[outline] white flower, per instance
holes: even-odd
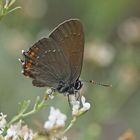
[[[86,111],[88,111],[90,108],[90,103],[86,102],[85,103],[85,98],[83,95],[81,98],[81,102],[82,104],[80,108],[80,100],[79,102],[75,96],[74,95],[71,99],[72,111],[72,115],[74,116],[78,116]]]
[[[76,99],[76,97],[71,95],[71,102],[70,102],[72,106],[72,115],[76,115],[79,111],[80,106],[80,102]]]
[[[50,130],[53,129],[54,125],[54,122],[48,121],[46,121],[44,125],[44,127],[46,130]]]
[[[0,116],[0,129],[1,131],[4,127],[5,129],[6,123],[7,123],[5,117],[6,119],[7,115],[4,115],[1,111]]]
[[[50,87],[49,90],[48,88],[46,92],[49,98],[49,99],[53,99],[54,98],[53,93],[53,91]]]
[[[82,95],[81,100],[83,106],[82,110],[83,108],[83,111],[85,111],[89,110],[91,106],[90,103],[86,102],[85,101],[85,97],[83,96]]]
[[[13,125],[11,125],[7,131],[7,134],[5,138],[8,139],[8,138],[12,138],[13,140],[18,138],[18,135],[21,128],[21,125],[22,121],[19,121],[19,122]]]
[[[59,109],[55,109],[54,107],[51,107],[50,114],[48,118],[49,120],[45,122],[44,127],[45,129],[49,131],[50,130],[54,128],[61,128],[65,126],[65,122],[67,118],[65,114],[61,113]]]
[[[27,127],[29,126],[26,125],[21,127],[23,128],[21,129],[19,135],[25,139],[23,140],[32,140],[32,139],[34,135],[32,130]]]
[[[33,136],[34,135],[32,130],[27,127],[27,125],[22,125],[22,121],[19,121],[19,122],[15,124],[10,126],[10,127],[7,131],[7,136],[6,134],[5,138],[8,139],[16,140],[19,136],[25,140],[32,140]]]

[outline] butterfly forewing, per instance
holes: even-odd
[[[41,87],[44,86],[56,87],[58,86],[60,81],[62,81],[65,83],[72,83],[78,78],[79,78],[81,71],[83,58],[84,44],[84,36],[82,26],[79,20],[68,20],[61,24],[57,27],[54,30],[49,36],[48,38],[44,38],[40,40],[36,43],[26,52],[24,52],[25,60],[23,67],[24,71],[24,75],[31,77],[33,80],[33,85]]]
[[[51,38],[63,49],[64,53],[64,54],[68,60],[69,65],[70,69],[70,78],[69,76],[68,82],[72,83],[78,78],[79,78],[81,72],[83,59],[84,45],[84,35],[82,26],[79,20],[71,20],[67,21],[58,26],[50,35],[50,39]]]

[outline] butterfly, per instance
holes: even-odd
[[[56,91],[65,95],[69,95],[74,94],[81,89],[81,88],[83,84],[81,80],[79,78],[81,73],[83,61],[84,45],[84,36],[83,27],[79,19],[69,19],[60,24],[52,31],[48,37],[49,38],[45,38],[41,39],[37,42],[27,51],[22,51],[23,57],[24,55],[24,60],[20,60],[22,64],[23,71],[21,72],[26,76],[32,78],[32,83],[34,86],[41,87],[49,87],[53,90],[51,91]]]

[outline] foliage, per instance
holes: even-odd
[[[16,1],[17,0],[0,0],[0,20],[5,16],[10,13],[20,8],[22,7],[17,6],[13,8],[11,8]]]

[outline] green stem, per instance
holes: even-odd
[[[45,100],[43,99],[41,103],[39,104],[38,108],[34,108],[34,109],[28,112],[23,114],[24,113],[21,113],[14,117],[13,118],[7,125],[7,127],[8,127],[15,122],[21,119],[23,119],[30,115],[36,114],[35,113],[40,111],[40,109],[44,107]]]
[[[70,124],[68,126],[64,131],[63,134],[65,134],[75,123],[77,119],[76,115],[75,117],[72,118],[74,119],[72,119]]]

